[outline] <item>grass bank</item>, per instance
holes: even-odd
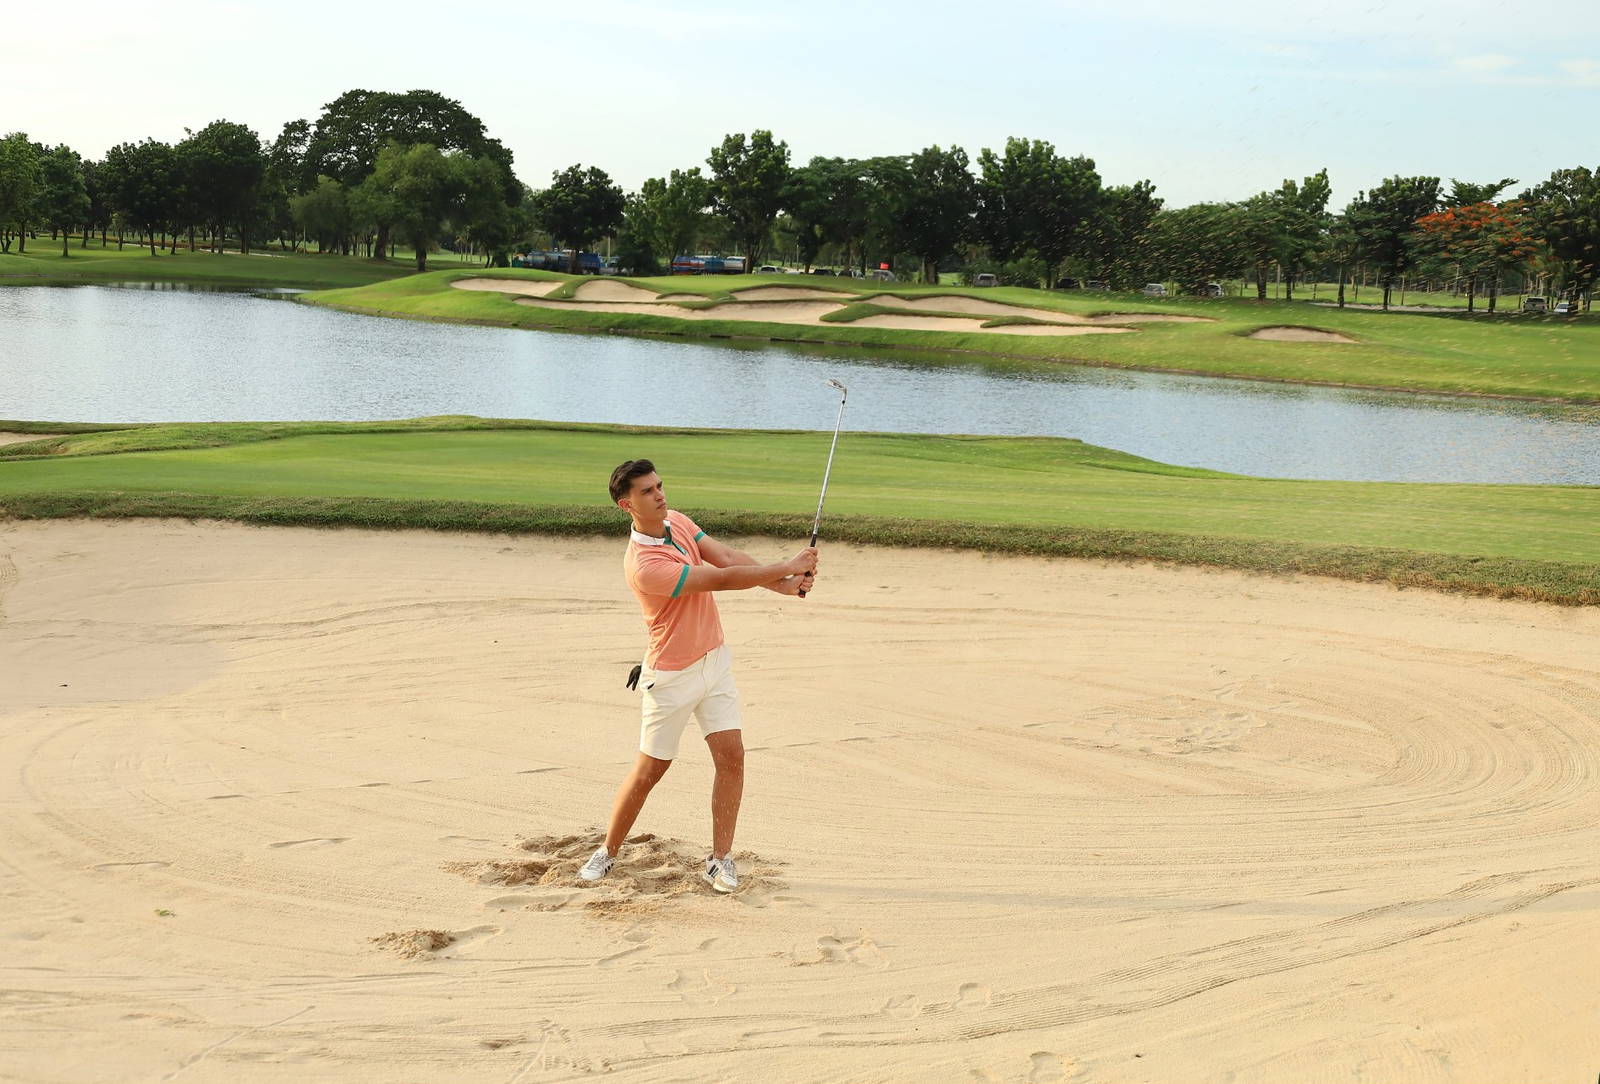
[[[670,304],[660,312],[596,312],[521,305],[503,293],[454,289],[451,281],[470,276],[535,279],[566,278],[546,272],[501,270],[476,272],[457,269],[309,295],[303,300],[355,312],[513,327],[679,335],[700,338],[745,338],[955,351],[1093,365],[1344,386],[1600,403],[1600,318],[1513,317],[1489,320],[1448,314],[1389,313],[1324,307],[1307,302],[1260,302],[1236,299],[1148,299],[1136,296],[1066,293],[1010,288],[914,287],[792,276],[683,277],[621,280],[655,291],[701,295],[707,301],[733,305],[730,290],[759,285],[827,288],[861,300],[880,293],[905,298],[953,294],[1076,316],[1159,313],[1204,318],[1195,323],[1137,323],[1134,334],[1024,337],[977,332],[908,330],[851,326],[849,316],[877,311],[863,308],[816,326],[717,319],[674,320]],[[1257,329],[1285,324],[1347,335],[1354,343],[1278,342],[1248,338]]]
[[[406,254],[381,263],[359,257],[262,249],[243,256],[237,252],[188,252],[182,244],[175,255],[159,250],[156,255],[129,242],[120,252],[113,241],[103,249],[97,236],[84,248],[75,237],[70,245],[71,255],[63,259],[60,244],[41,237],[31,241],[27,253],[0,254],[0,285],[75,285],[105,283],[181,283],[232,288],[273,287],[316,289],[357,287],[414,273],[414,260]],[[444,259],[429,257],[432,264],[459,270],[465,266],[446,253]]]
[[[1008,553],[1103,558],[1143,558],[1270,573],[1304,573],[1569,604],[1600,604],[1600,487],[1433,485],[1286,481],[1252,478],[1163,464],[1067,439],[850,434],[841,440],[829,497],[828,539],[880,544],[972,548]],[[604,481],[617,461],[643,455],[657,460],[675,503],[718,532],[802,538],[808,530],[829,433],[686,430],[442,418],[406,422],[159,425],[42,436],[40,442],[0,447],[0,516],[186,516],[266,523],[616,535],[622,522],[604,494]]]

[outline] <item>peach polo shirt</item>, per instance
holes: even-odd
[[[689,568],[704,564],[698,543],[705,533],[684,514],[669,510],[666,519],[666,538],[655,538],[632,530],[623,563],[625,579],[639,601],[650,638],[644,663],[653,670],[682,670],[725,642],[713,592],[682,593]]]

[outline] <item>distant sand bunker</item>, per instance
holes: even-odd
[[[1088,327],[1079,325],[1023,324],[982,327],[983,316],[970,317],[924,316],[910,313],[904,314],[885,313],[866,316],[841,326],[863,326],[918,331],[934,331],[969,332],[1033,335],[1075,335],[1128,333],[1129,329]]]
[[[1340,334],[1311,328],[1292,326],[1274,326],[1259,329],[1248,336],[1249,338],[1272,341],[1332,343],[1356,343],[1356,340]]]
[[[652,303],[657,301],[657,293],[653,291],[625,283],[601,279],[585,282],[577,287],[573,294],[574,298],[585,301],[611,301]]]
[[[541,281],[514,279],[473,278],[452,281],[451,285],[456,289],[506,293],[537,297],[545,296],[563,284],[560,280]]]
[[[821,323],[821,316],[839,309],[840,305],[830,302],[756,302],[720,305],[712,309],[691,309],[669,304],[610,302],[570,302],[520,298],[518,303],[546,309],[577,311],[625,313],[666,316],[674,319],[695,321],[712,320],[738,320],[809,325]]]
[[[51,434],[30,434],[6,432],[0,432],[0,446],[46,439]]]
[[[735,300],[742,302],[753,301],[808,300],[843,300],[850,297],[850,294],[816,288],[798,287],[766,286],[739,291],[733,295]]]

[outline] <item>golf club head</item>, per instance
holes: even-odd
[[[828,386],[836,390],[840,391],[842,396],[847,396],[847,391],[846,387],[836,380],[832,379],[828,379],[826,382]]]

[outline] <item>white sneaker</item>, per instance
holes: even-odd
[[[615,858],[609,854],[606,848],[602,845],[591,856],[583,867],[579,870],[578,875],[581,880],[588,882],[598,881],[607,875],[614,865]]]
[[[732,893],[738,889],[738,879],[735,861],[730,857],[720,858],[708,856],[702,878],[718,893]]]

